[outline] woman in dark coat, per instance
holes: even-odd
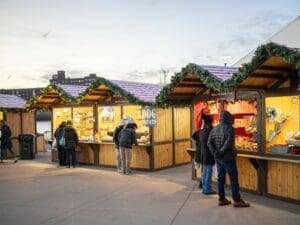
[[[66,151],[67,157],[67,167],[69,167],[70,169],[71,163],[71,157],[72,159],[72,164],[73,168],[75,168],[76,162],[76,154],[75,149],[78,144],[78,136],[76,131],[72,126],[72,121],[67,121],[66,126],[64,129],[65,145],[64,147]]]
[[[214,157],[209,150],[207,142],[208,140],[209,134],[212,129],[212,123],[213,121],[211,117],[207,115],[203,114],[202,117],[202,127],[199,133],[200,152],[201,152],[200,158],[200,162],[203,166],[201,179],[202,181],[202,190],[203,194],[216,194],[216,191],[212,190],[211,182],[212,176],[212,170],[213,166],[215,163]]]
[[[66,125],[66,122],[63,121],[55,131],[54,136],[56,138],[56,142],[58,153],[59,165],[62,166],[66,165],[66,152],[63,145],[62,147],[59,143],[60,138],[63,136],[64,129]]]
[[[15,164],[18,160],[15,153],[12,149],[12,145],[11,136],[12,134],[10,128],[7,124],[6,121],[2,120],[1,121],[0,123],[1,127],[1,162],[3,162],[3,153],[5,149],[9,149],[8,150],[12,155],[14,158],[14,159]]]

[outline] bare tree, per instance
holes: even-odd
[[[170,71],[169,69],[164,69],[164,68],[161,64],[161,70],[163,74],[163,82],[160,76],[160,83],[164,85],[166,85],[167,80],[166,82],[166,80]]]

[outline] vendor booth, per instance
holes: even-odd
[[[211,115],[214,120],[214,125],[218,124],[220,111],[225,109],[232,113],[235,119],[234,125],[236,134],[235,144],[238,151],[237,160],[239,175],[239,181],[241,188],[257,193],[296,202],[300,202],[300,110],[300,72],[300,56],[299,49],[293,49],[273,43],[269,43],[258,48],[251,62],[238,68],[211,66],[201,66],[194,64],[189,64],[173,77],[171,83],[163,89],[156,99],[158,103],[171,105],[184,104],[193,106],[192,126],[194,131],[200,127],[200,114],[205,113]],[[190,86],[183,90],[179,87],[185,84]],[[195,150],[191,148],[187,150],[192,156]],[[199,176],[199,170],[197,174],[193,169],[193,177]]]
[[[131,164],[133,168],[144,170],[155,170],[179,165],[190,162],[189,154],[186,152],[186,148],[191,147],[190,135],[191,131],[190,124],[191,112],[190,107],[181,107],[159,108],[154,106],[155,98],[162,88],[161,85],[123,81],[109,80],[102,78],[97,78],[90,86],[60,85],[50,85],[38,96],[27,103],[27,109],[40,108],[52,108],[52,131],[54,131],[62,121],[73,120],[73,126],[76,130],[79,136],[79,146],[76,151],[77,160],[82,163],[103,166],[116,166],[115,148],[112,138],[113,132],[116,126],[120,123],[121,119],[129,119],[134,121],[138,126],[137,131],[138,145],[133,147],[132,163]],[[56,160],[57,154],[53,151],[53,160]]]
[[[10,128],[12,133],[12,139],[13,149],[18,157],[20,153],[18,138],[19,134],[29,134],[34,135],[34,151],[36,152],[40,149],[44,148],[43,143],[43,137],[36,137],[36,133],[35,112],[25,112],[24,108],[25,100],[15,95],[0,94],[0,120],[6,120],[7,124]],[[4,157],[10,157],[9,152],[4,152]]]

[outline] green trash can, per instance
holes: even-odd
[[[20,154],[19,158],[20,160],[33,159],[35,158],[34,147],[34,136],[30,134],[21,134],[19,135],[18,136],[19,146]]]

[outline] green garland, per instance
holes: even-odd
[[[79,103],[83,100],[85,96],[91,94],[93,90],[95,90],[99,85],[103,84],[112,91],[116,94],[122,96],[127,99],[129,103],[143,105],[149,105],[153,104],[149,102],[144,102],[144,101],[136,97],[132,94],[119,87],[119,86],[114,84],[110,81],[102,77],[99,77],[95,79],[88,88],[77,97],[77,102]]]
[[[282,57],[285,61],[291,64],[295,64],[296,69],[300,70],[300,53],[288,47],[271,42],[267,44],[259,46],[256,50],[252,60],[248,63],[243,64],[239,69],[238,67],[238,72],[233,74],[233,75],[230,79],[223,81],[215,76],[205,69],[198,65],[190,63],[186,67],[182,68],[181,72],[177,73],[171,78],[171,82],[164,87],[160,93],[156,98],[156,104],[163,104],[167,102],[167,98],[171,93],[173,88],[177,86],[184,78],[186,74],[190,73],[196,76],[209,88],[211,88],[219,92],[228,92],[233,90],[238,87],[238,85],[257,69],[268,59],[273,56],[278,56]]]
[[[59,94],[62,100],[68,103],[76,102],[76,98],[73,97],[67,93],[60,87],[54,84],[50,84],[45,88],[37,95],[31,99],[30,99],[24,104],[25,111],[29,111],[33,109],[44,110],[45,110],[52,107],[52,105],[43,107],[41,106],[36,106],[36,104],[39,98],[46,94],[48,91],[53,90],[57,91]]]

